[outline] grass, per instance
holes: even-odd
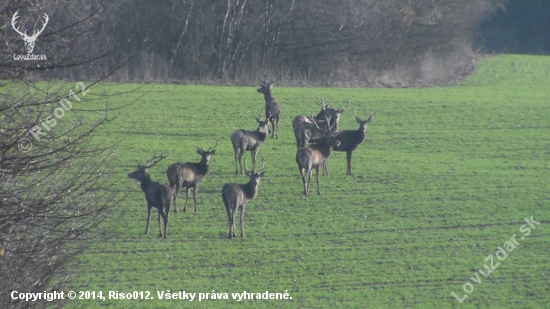
[[[233,153],[229,137],[236,128],[255,129],[254,117],[265,103],[253,87],[146,85],[131,94],[111,98],[119,105],[147,92],[146,96],[121,111],[118,119],[95,134],[102,144],[122,140],[115,149],[120,163],[113,172],[118,184],[112,189],[126,194],[118,209],[125,214],[111,230],[105,243],[97,244],[85,254],[72,286],[72,290],[116,292],[149,291],[153,300],[76,300],[73,304],[91,308],[167,308],[171,307],[214,308],[250,307],[259,308],[545,308],[550,301],[549,266],[550,130],[550,57],[507,55],[480,60],[475,74],[455,87],[420,89],[293,88],[275,87],[273,93],[284,109],[278,140],[268,138],[258,157],[265,157],[267,171],[259,186],[259,196],[248,204],[245,221],[246,238],[227,239],[227,218],[221,198],[221,188],[226,182],[247,182],[247,177],[234,174]],[[328,162],[330,174],[321,178],[322,196],[317,196],[313,180],[311,197],[304,197],[295,159],[296,148],[291,122],[294,115],[316,113],[319,107],[312,102],[317,96],[336,106],[350,99],[352,104],[342,116],[340,129],[357,129],[352,110],[365,119],[372,108],[375,115],[367,130],[368,140],[354,154],[353,176],[346,176],[345,153],[335,153]],[[207,148],[223,137],[211,162],[211,173],[202,183],[198,194],[199,212],[170,213],[167,241],[156,238],[157,220],[151,220],[149,235],[143,235],[147,208],[138,183],[125,177],[135,169],[135,160],[143,162],[157,152],[173,153],[152,169],[152,179],[166,182],[165,170],[173,162],[199,161],[194,145]],[[516,233],[519,245],[487,278],[482,276],[479,284],[470,280],[488,257]],[[293,300],[232,300],[231,293],[288,292]],[[195,301],[157,299],[157,291],[197,293]],[[531,215],[540,225],[521,240],[519,229]],[[228,293],[229,300],[199,300],[198,293],[213,292]],[[451,294],[464,295],[463,285],[469,281],[475,289],[461,304]],[[135,85],[112,85],[112,90],[125,91]],[[179,197],[181,211],[185,194]]]

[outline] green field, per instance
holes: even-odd
[[[259,185],[259,196],[248,204],[245,221],[246,238],[227,239],[228,222],[220,193],[224,183],[249,181],[244,175],[235,175],[230,133],[237,128],[255,129],[254,117],[265,103],[254,87],[229,87],[182,85],[146,85],[127,95],[111,98],[116,105],[147,94],[120,112],[119,118],[96,133],[97,140],[105,144],[119,142],[115,149],[119,163],[113,171],[117,185],[112,189],[125,196],[116,210],[124,213],[118,224],[110,230],[106,242],[97,244],[85,254],[71,288],[76,291],[117,291],[122,292],[149,291],[153,300],[74,300],[75,307],[159,308],[462,308],[548,308],[550,301],[550,57],[508,55],[479,60],[476,74],[454,87],[413,89],[299,88],[274,87],[273,93],[282,106],[283,113],[279,140],[268,139],[258,154],[266,160],[266,176]],[[337,107],[349,99],[352,103],[341,119],[340,129],[357,129],[353,109],[364,119],[372,108],[375,115],[367,130],[368,140],[354,154],[354,175],[346,176],[345,153],[334,153],[328,163],[330,174],[321,178],[322,196],[317,195],[313,179],[311,196],[305,198],[295,159],[296,148],[291,122],[294,115],[316,113],[320,108],[312,102],[317,96]],[[199,161],[194,145],[207,148],[222,138],[211,164],[211,173],[202,183],[198,194],[199,212],[170,213],[167,240],[157,239],[156,215],[152,218],[149,233],[143,236],[147,207],[138,183],[125,177],[135,169],[135,161],[144,162],[156,152],[173,154],[152,169],[152,179],[166,182],[165,170],[173,162]],[[504,259],[488,277],[479,276],[481,284],[470,279],[492,254],[515,234],[519,245]],[[232,300],[232,293],[288,292],[292,300]],[[197,293],[194,301],[158,299],[157,291]],[[522,239],[519,229],[531,215],[540,224]],[[227,293],[228,299],[198,301],[198,293]],[[475,288],[461,304],[450,293],[462,297],[467,281]],[[131,90],[135,85],[110,86],[111,91]],[[180,212],[186,195],[179,193]],[[102,91],[101,87],[91,88],[90,93]]]

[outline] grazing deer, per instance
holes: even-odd
[[[178,193],[181,188],[187,188],[187,192],[186,199],[183,211],[186,212],[188,202],[191,189],[193,189],[193,194],[195,207],[194,209],[197,213],[197,193],[200,182],[209,174],[209,165],[211,156],[216,153],[215,149],[220,141],[218,139],[214,147],[205,150],[196,146],[196,151],[201,157],[201,161],[197,163],[185,162],[187,163],[175,163],[169,166],[166,172],[173,194],[172,199],[174,203],[174,212],[178,213],[177,206],[177,197]]]
[[[311,119],[304,116],[296,116],[293,120],[293,128],[296,139],[298,149],[306,147],[308,143],[317,141],[323,134],[323,130],[318,129],[319,124],[323,124],[324,127],[331,126],[336,132],[338,129],[340,113],[341,115],[350,104],[349,99],[346,106],[335,109],[329,105],[324,103],[320,98],[316,103],[321,105],[322,109],[314,119],[318,124],[318,125],[314,125]],[[324,122],[326,118],[330,119],[330,123],[326,123]]]
[[[265,121],[261,119],[261,113],[255,118],[258,123],[258,128],[254,131],[239,129],[235,130],[231,135],[231,141],[233,146],[235,159],[235,164],[236,168],[235,173],[238,174],[237,161],[238,161],[240,168],[240,172],[243,172],[241,161],[244,151],[251,151],[252,159],[252,169],[255,170],[256,162],[256,157],[259,150],[262,145],[268,137],[268,120],[266,119]]]
[[[142,191],[144,192],[147,204],[148,213],[145,234],[147,234],[151,211],[152,207],[157,208],[158,213],[159,237],[163,236],[160,225],[160,217],[162,217],[164,222],[164,238],[166,238],[166,233],[168,221],[168,216],[170,208],[170,202],[172,194],[171,187],[166,184],[161,184],[152,180],[149,174],[149,169],[166,157],[164,154],[157,158],[156,153],[152,159],[147,161],[146,165],[141,165],[137,162],[137,170],[127,175],[130,178],[140,182]]]
[[[245,169],[246,175],[251,179],[247,184],[229,183],[224,185],[222,191],[222,197],[227,213],[229,221],[229,238],[236,237],[235,230],[235,225],[236,213],[240,210],[241,237],[244,237],[244,215],[246,206],[249,200],[256,198],[258,191],[258,187],[260,180],[265,175],[265,166],[263,158],[262,161],[262,166],[259,171],[254,172],[254,168],[251,172],[246,167],[246,159],[245,162]]]
[[[359,123],[359,127],[358,130],[348,130],[342,131],[337,133],[335,137],[340,141],[340,145],[333,148],[333,151],[346,152],[347,164],[347,175],[352,175],[352,155],[359,145],[363,143],[366,139],[366,130],[369,123],[372,121],[373,111],[371,110],[370,116],[364,120],[356,116],[356,109],[354,113],[357,123]],[[325,162],[324,167],[325,173],[328,174],[328,170]]]
[[[323,133],[317,143],[309,145],[307,148],[301,148],[297,151],[296,160],[302,179],[304,187],[304,195],[309,196],[310,192],[309,188],[311,179],[312,169],[316,170],[317,185],[318,189],[318,194],[321,195],[320,189],[319,168],[323,166],[332,153],[333,147],[337,147],[341,143],[333,136],[335,125],[330,126],[326,129],[321,129],[313,117],[309,117],[318,130]],[[327,117],[326,122],[330,124],[330,120]]]
[[[283,75],[271,82],[267,82],[267,75],[264,75],[264,81],[260,83],[260,88],[258,88],[256,92],[264,94],[265,102],[266,102],[265,106],[266,120],[269,124],[270,121],[272,125],[272,139],[274,136],[278,139],[278,133],[279,123],[281,112],[281,108],[279,103],[275,99],[272,95],[271,90],[274,83],[280,79]]]

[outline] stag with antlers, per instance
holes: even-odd
[[[292,123],[298,149],[307,147],[308,143],[318,141],[323,134],[325,128],[330,127],[334,128],[334,132],[338,130],[340,114],[344,112],[350,103],[349,99],[346,106],[336,109],[325,103],[320,98],[316,103],[320,105],[322,109],[314,119],[317,124],[315,126],[311,119],[304,116],[297,116],[294,118]],[[330,119],[330,123],[325,122],[326,118]],[[319,126],[323,128],[322,130],[318,130]]]
[[[271,122],[272,126],[272,138],[275,136],[276,139],[278,139],[278,134],[279,122],[281,114],[281,108],[279,103],[275,99],[272,95],[271,91],[273,84],[279,80],[283,75],[279,76],[275,81],[267,82],[267,73],[264,77],[264,81],[260,83],[260,88],[258,88],[256,92],[264,94],[265,104],[266,122]]]
[[[310,192],[309,188],[311,179],[312,169],[316,170],[317,185],[318,189],[318,194],[321,195],[320,187],[319,168],[323,166],[332,153],[333,147],[337,147],[341,144],[333,135],[335,131],[335,125],[329,125],[327,129],[320,128],[313,116],[309,118],[315,126],[322,134],[317,143],[312,144],[305,148],[301,148],[297,151],[296,160],[302,178],[304,189],[304,195],[309,196]],[[330,123],[330,119],[326,117],[326,123]]]
[[[17,10],[16,12],[13,16],[11,22],[12,28],[19,34],[20,34],[25,43],[25,47],[28,54],[31,54],[33,51],[37,37],[42,33],[46,26],[49,20],[48,14],[44,14],[44,20],[42,28],[39,30],[33,30],[33,34],[30,36],[27,35],[27,30],[23,31],[22,33],[16,25],[16,21],[19,17],[18,12]]]
[[[163,233],[161,232],[160,219],[162,216],[164,223],[164,238],[166,238],[166,234],[168,221],[168,216],[170,208],[170,202],[172,194],[171,187],[167,184],[161,184],[152,180],[149,173],[150,168],[152,167],[168,156],[163,154],[157,157],[155,153],[152,159],[148,160],[146,164],[142,165],[137,162],[137,170],[129,174],[128,177],[129,178],[139,181],[147,203],[147,207],[148,213],[145,234],[147,234],[151,211],[153,207],[157,209],[158,213],[159,237],[163,237]]]
[[[252,156],[252,168],[254,171],[256,164],[256,157],[259,150],[268,137],[268,120],[262,120],[260,112],[259,115],[255,118],[258,124],[258,128],[255,131],[239,129],[235,130],[231,135],[231,141],[233,146],[235,159],[236,174],[239,173],[237,161],[239,165],[241,174],[243,171],[241,161],[244,151],[250,151]]]
[[[186,212],[188,202],[191,189],[193,189],[194,204],[195,206],[194,211],[197,212],[197,193],[200,182],[208,175],[210,167],[209,166],[211,156],[217,151],[215,149],[220,141],[218,140],[214,146],[205,151],[204,149],[195,146],[197,154],[201,156],[200,162],[196,163],[187,162],[185,163],[175,163],[169,166],[166,172],[173,194],[172,199],[174,203],[174,212],[178,213],[177,206],[177,197],[178,193],[181,188],[187,188],[187,192],[186,199],[183,211]]]
[[[255,172],[253,168],[252,172],[246,168],[246,158],[245,160],[245,172],[250,180],[247,184],[229,183],[224,185],[222,191],[222,199],[224,203],[228,217],[229,223],[229,238],[236,237],[235,230],[235,225],[236,213],[240,210],[241,237],[244,237],[244,215],[246,206],[249,200],[256,198],[258,191],[258,187],[260,180],[265,175],[265,163],[262,158],[262,166],[259,171]]]
[[[356,121],[359,124],[359,128],[356,130],[345,130],[337,133],[335,137],[340,141],[340,145],[333,148],[334,151],[342,152],[346,152],[347,164],[347,175],[352,175],[352,157],[353,153],[357,148],[361,144],[366,140],[366,131],[368,124],[372,121],[373,113],[372,109],[370,115],[367,119],[363,120],[356,115],[356,109],[354,113]],[[325,162],[324,167],[325,173],[328,174],[328,170]]]

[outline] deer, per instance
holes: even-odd
[[[256,164],[256,157],[259,150],[268,137],[268,119],[262,120],[260,112],[257,118],[256,116],[255,118],[258,124],[258,128],[255,131],[239,129],[235,130],[231,135],[231,140],[233,147],[235,159],[235,174],[238,174],[237,162],[239,163],[240,169],[240,173],[243,173],[241,161],[244,151],[251,151],[252,159],[252,168],[254,171]]]
[[[363,120],[356,115],[356,109],[354,113],[356,121],[359,125],[359,128],[356,130],[345,130],[337,133],[335,137],[340,141],[340,145],[333,148],[334,151],[342,152],[346,152],[347,164],[347,175],[352,175],[352,157],[353,153],[357,148],[361,144],[366,140],[366,131],[368,124],[372,121],[373,113],[372,109],[370,115],[367,119]],[[327,175],[328,173],[328,169],[325,161],[324,168]]]
[[[147,203],[147,208],[148,212],[145,233],[147,235],[151,212],[152,207],[157,209],[158,213],[159,235],[157,236],[166,238],[168,220],[168,216],[170,208],[170,204],[172,193],[171,187],[167,184],[163,184],[153,181],[149,173],[150,168],[152,167],[162,160],[167,157],[163,154],[157,157],[155,153],[152,159],[148,160],[144,166],[137,162],[137,170],[129,174],[128,177],[129,178],[139,181]],[[162,216],[164,224],[164,234],[161,232],[160,219]]]
[[[309,196],[310,192],[309,188],[311,179],[312,169],[316,170],[317,185],[318,189],[317,191],[318,195],[321,195],[319,173],[319,168],[324,166],[325,163],[330,156],[334,147],[340,146],[339,140],[334,135],[336,124],[330,125],[325,129],[320,128],[312,115],[310,119],[319,131],[323,132],[322,136],[318,139],[317,143],[311,144],[307,147],[298,149],[296,156],[296,161],[302,178],[304,189],[304,195]],[[330,123],[330,119],[326,117],[326,123]]]
[[[244,230],[244,219],[245,209],[248,201],[257,197],[258,191],[258,187],[260,180],[265,175],[265,163],[262,158],[262,167],[256,173],[253,168],[252,172],[246,168],[246,158],[245,161],[245,172],[250,180],[247,184],[232,183],[228,183],[223,186],[222,193],[222,199],[228,216],[229,224],[229,232],[228,234],[229,238],[236,237],[235,230],[235,224],[236,214],[240,209],[240,215],[241,237],[245,237]]]
[[[279,103],[275,99],[272,95],[271,91],[273,84],[279,80],[284,74],[280,76],[275,80],[271,82],[267,82],[267,73],[264,76],[264,81],[260,83],[260,88],[258,88],[256,92],[264,94],[265,104],[266,121],[271,123],[272,127],[271,134],[273,139],[274,135],[277,140],[278,138],[278,134],[279,122],[281,114],[281,108]]]
[[[33,51],[37,37],[43,32],[49,20],[48,14],[44,14],[43,18],[44,18],[42,29],[38,30],[33,30],[33,34],[30,36],[27,35],[26,30],[24,32],[20,32],[19,27],[16,27],[16,22],[19,17],[18,12],[17,10],[16,12],[13,16],[11,22],[12,27],[21,37],[24,41],[25,45],[25,48],[28,54],[31,54]]]
[[[207,150],[205,150],[194,145],[197,153],[201,156],[200,162],[196,163],[189,162],[183,163],[175,163],[169,166],[166,173],[172,192],[172,200],[174,203],[174,212],[178,213],[177,204],[177,197],[178,193],[181,188],[187,188],[187,192],[186,199],[183,211],[186,212],[191,189],[193,190],[194,206],[194,211],[197,212],[197,193],[200,182],[208,175],[210,167],[209,165],[211,156],[215,154],[219,140],[217,140],[215,145]]]
[[[312,121],[304,116],[296,116],[293,120],[292,124],[296,139],[297,145],[297,149],[305,148],[309,142],[316,142],[323,134],[323,130],[319,130],[319,125],[314,125]],[[322,109],[314,119],[319,124],[324,123],[324,126],[332,126],[336,132],[338,130],[340,114],[344,112],[351,102],[348,99],[346,107],[335,109],[325,103],[320,99],[318,99],[317,104],[321,105]],[[330,123],[325,123],[324,122],[326,118],[330,119]]]

